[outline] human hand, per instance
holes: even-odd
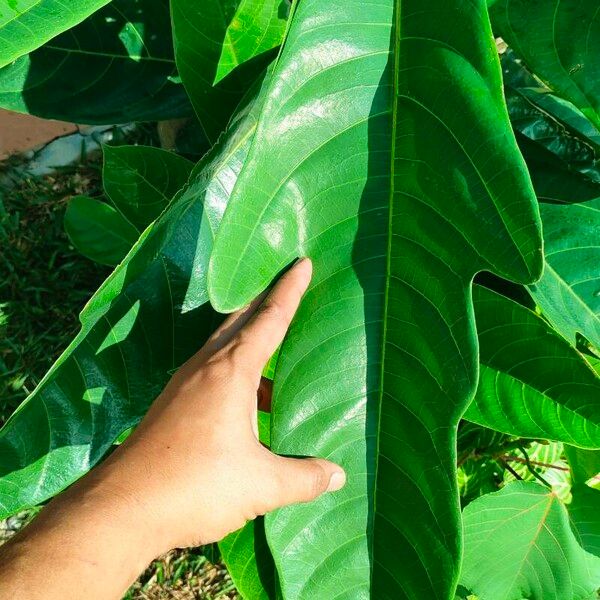
[[[145,513],[145,523],[157,529],[151,537],[157,541],[156,554],[175,547],[198,545],[219,540],[257,516],[291,503],[311,501],[324,492],[341,489],[345,482],[345,473],[340,467],[323,459],[296,459],[277,456],[259,443],[257,429],[257,394],[264,366],[282,341],[311,278],[312,267],[308,258],[298,262],[283,276],[264,300],[259,299],[247,308],[230,316],[201,350],[176,373],[138,428],[101,468],[100,474],[108,486],[118,489]]]

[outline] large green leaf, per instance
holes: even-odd
[[[118,210],[134,225],[141,231],[160,215],[173,197],[185,184],[193,168],[193,163],[173,153],[157,148],[142,146],[104,146],[103,184],[105,192]]]
[[[0,70],[0,106],[13,110],[31,113],[42,117],[68,120],[73,122],[97,124],[177,118],[192,115],[193,111],[182,84],[174,79],[177,74],[173,53],[168,0],[113,0],[110,4],[74,28],[53,39],[44,46]],[[60,4],[51,0],[43,0],[41,4]],[[70,11],[62,1],[62,13]],[[81,4],[81,2],[70,2],[68,6]]]
[[[500,491],[482,497],[470,503],[464,511],[465,551],[461,583],[484,600],[547,600],[552,599],[589,600],[600,586],[600,559],[584,551],[579,545],[571,529],[566,509],[555,495],[545,487],[530,482],[514,482]]]
[[[433,0],[425,6],[417,0],[385,0],[366,6],[358,0],[303,0],[298,5],[282,52],[277,62],[250,155],[239,178],[215,246],[209,277],[209,292],[217,309],[230,311],[246,303],[299,255],[311,256],[316,274],[282,348],[275,375],[272,444],[276,452],[295,455],[316,454],[341,463],[349,473],[345,490],[307,505],[289,507],[267,517],[267,534],[280,575],[284,598],[448,598],[455,586],[461,550],[455,459],[456,426],[476,386],[477,350],[469,286],[475,272],[486,269],[525,282],[541,271],[539,230],[532,188],[508,125],[496,55],[484,3]]]
[[[238,119],[228,135],[196,167],[188,185],[157,221],[146,230],[125,260],[108,279],[81,312],[82,330],[35,390],[0,431],[0,518],[47,499],[82,475],[99,460],[120,433],[136,423],[179,365],[198,349],[221,319],[207,304],[206,275],[213,236],[248,148],[256,123],[251,113]]]
[[[572,205],[541,204],[541,212],[544,229],[546,264],[542,280],[529,288],[532,296],[552,325],[566,338],[575,343],[577,333],[581,334],[600,349],[600,198],[586,202]]]
[[[596,126],[600,126],[600,37],[600,17],[597,0],[570,0],[561,2],[548,0],[488,0],[494,29],[525,62],[531,70],[552,89],[578,107]]]
[[[114,208],[108,204],[99,200],[85,196],[76,196],[69,201],[64,220],[65,229],[72,243],[84,256],[102,264],[114,266],[123,260],[137,239],[139,234],[135,227],[128,221]]]
[[[111,0],[78,0],[74,2],[65,3],[59,0],[0,0],[0,67],[5,66],[19,57],[35,49],[60,33],[76,25],[103,6]]]
[[[477,392],[465,415],[465,419],[514,436],[556,440],[586,448],[600,448],[600,379],[583,358],[540,317],[528,309],[498,294],[480,286],[474,286],[474,299],[480,350],[480,374]]]
[[[200,3],[195,0],[171,0],[176,59],[181,77],[191,99],[200,122],[207,138],[213,142],[223,130],[238,102],[272,55],[261,56],[265,51],[278,45],[283,35],[287,13],[286,0],[206,0]]]

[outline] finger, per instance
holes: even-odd
[[[271,497],[269,511],[287,505],[302,502],[310,502],[326,492],[332,492],[340,490],[346,484],[346,475],[343,469],[334,463],[323,459],[299,459],[283,457],[278,457],[277,492]]]
[[[252,317],[267,296],[268,290],[260,295],[247,306],[229,315],[221,325],[214,332],[204,346],[202,351],[211,354],[224,347],[247,323]]]
[[[234,338],[240,347],[244,349],[244,360],[251,366],[253,370],[260,371],[280,345],[298,308],[303,295],[309,284],[312,273],[312,262],[307,258],[303,258],[282,276],[246,324]]]

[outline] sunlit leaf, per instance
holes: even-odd
[[[273,449],[284,454],[325,456],[344,465],[349,476],[345,489],[311,504],[289,507],[267,517],[267,533],[286,599],[448,597],[454,590],[460,559],[460,526],[455,468],[455,430],[476,384],[477,352],[469,285],[475,272],[485,269],[525,282],[536,277],[541,267],[540,242],[532,188],[508,125],[495,51],[484,4],[385,0],[365,8],[364,2],[301,0],[297,8],[271,82],[250,155],[239,178],[215,246],[209,278],[210,297],[218,309],[230,311],[244,305],[299,255],[311,256],[315,270],[313,280],[281,351],[276,368],[272,434]]]
[[[60,0],[0,0],[0,67],[5,66],[19,57],[35,49],[62,32],[74,26],[109,2],[111,0],[77,0],[77,2],[66,4]]]
[[[518,437],[551,439],[587,448],[600,448],[600,379],[580,354],[551,329],[548,323],[533,312],[507,298],[480,286],[474,286],[475,311],[480,347],[480,374],[477,392],[465,415],[466,419],[487,427]]]
[[[543,600],[563,598],[571,600],[589,600],[600,585],[600,559],[584,551],[571,530],[567,511],[555,494],[539,484],[527,482],[514,482],[498,492],[486,495],[469,504],[464,511],[465,549],[461,583],[483,599],[522,600]],[[499,555],[498,548],[506,550]]]

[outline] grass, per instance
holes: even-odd
[[[63,228],[64,211],[70,197],[77,194],[99,195],[101,191],[101,159],[98,155],[81,164],[46,177],[32,177],[23,173],[24,160],[16,156],[0,164],[0,288],[0,426],[28,395],[65,348],[79,329],[78,313],[110,271],[107,267],[98,265],[83,257],[71,246]],[[200,548],[184,551],[173,551],[153,562],[128,592],[124,600],[231,600],[240,598],[222,564],[211,564]],[[37,510],[33,509],[0,522],[0,545],[35,517]]]

